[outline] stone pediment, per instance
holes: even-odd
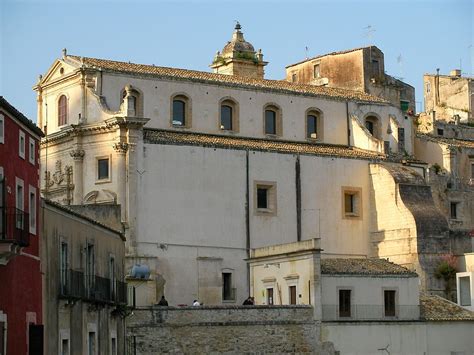
[[[72,63],[69,63],[61,59],[56,59],[52,65],[48,70],[45,75],[40,78],[38,85],[44,86],[52,82],[55,82],[60,79],[66,78],[76,70],[77,66],[72,65]]]

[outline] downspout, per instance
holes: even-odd
[[[249,201],[250,190],[249,175],[249,152],[250,151],[246,150],[246,192],[245,213],[245,217],[246,239],[246,244],[247,258],[250,258],[250,224]],[[249,290],[250,294],[250,265],[251,264],[247,263],[247,277]]]
[[[302,234],[301,221],[301,183],[300,162],[300,158],[299,153],[296,158],[295,167],[295,176],[296,198],[296,206],[297,228],[297,242],[301,241]]]
[[[350,147],[351,147],[351,143],[350,139],[351,135],[350,123],[349,110],[349,103],[350,102],[346,101],[346,112],[347,130],[347,146]]]

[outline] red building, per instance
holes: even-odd
[[[0,286],[0,355],[42,354],[42,283],[39,254],[39,223],[38,216],[40,191],[39,178],[39,149],[40,139],[43,135],[42,131],[31,121],[0,96]]]

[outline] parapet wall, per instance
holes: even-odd
[[[220,353],[236,354],[241,353],[307,353],[332,354],[332,344],[321,345],[319,341],[320,329],[320,323],[314,321],[312,306],[210,306],[175,308],[171,307],[148,307],[134,310],[134,314],[127,319],[127,335],[130,347],[138,354],[174,353],[189,354]]]

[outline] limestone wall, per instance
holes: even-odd
[[[130,348],[138,354],[177,353],[191,354],[216,353],[314,353],[331,354],[329,343],[324,346],[328,349],[320,353],[323,347],[319,343],[319,333],[320,325],[313,321],[313,311],[311,306],[221,306],[219,307],[187,307],[183,308],[163,307],[144,308],[134,310],[134,314],[128,318],[127,334]]]

